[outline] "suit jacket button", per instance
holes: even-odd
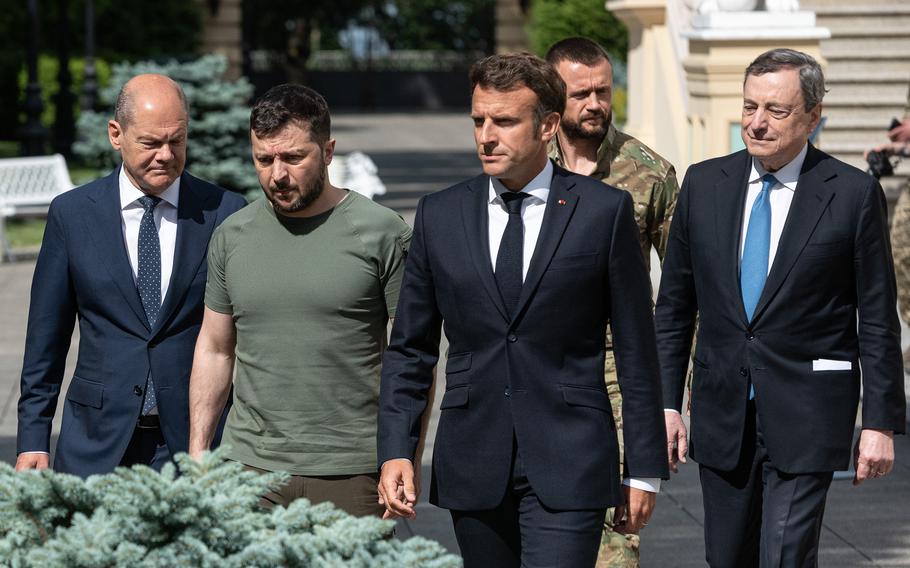
[[[753,333],[751,332],[746,332],[746,334],[745,336],[748,341],[752,341],[754,338],[755,337]]]
[[[740,374],[745,377],[746,376],[748,375],[748,371],[746,367],[741,367],[740,370]]]
[[[133,393],[137,396],[142,396],[143,394],[143,389],[138,385],[134,385],[133,389]]]
[[[508,387],[506,388],[505,389],[504,394],[506,397],[510,397],[511,393],[510,389]]]
[[[512,333],[511,333],[507,336],[507,340],[511,343],[517,342],[518,339],[516,335]]]

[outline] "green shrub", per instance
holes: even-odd
[[[119,163],[119,155],[110,146],[107,135],[107,122],[112,117],[115,100],[123,84],[136,75],[144,73],[159,73],[169,76],[181,85],[186,95],[190,109],[189,136],[186,168],[195,175],[232,190],[242,192],[259,190],[259,184],[251,160],[249,134],[249,101],[253,92],[253,86],[244,78],[234,81],[224,80],[227,62],[221,55],[207,55],[193,61],[182,63],[172,60],[165,63],[146,62],[113,64],[111,71],[110,82],[98,93],[104,112],[83,112],[77,122],[77,140],[72,149],[90,168],[111,169]]]
[[[47,54],[41,54],[38,61],[38,81],[41,89],[43,108],[41,119],[42,124],[49,129],[53,128],[56,115],[56,104],[54,99],[59,90],[58,79],[59,61],[55,56]],[[69,62],[69,68],[72,78],[71,92],[74,98],[74,117],[78,117],[80,113],[79,103],[84,77],[84,66],[85,62],[83,58],[71,58]],[[109,82],[111,72],[109,65],[106,61],[95,58],[96,80],[100,88]],[[20,99],[19,103],[20,109],[24,108],[25,92],[28,80],[26,69],[24,63],[19,71],[18,80]],[[24,123],[26,119],[24,111],[20,113],[20,121]]]
[[[218,450],[195,462],[186,453],[176,456],[178,467],[168,463],[160,474],[144,466],[117,469],[114,473],[83,478],[48,471],[16,473],[9,465],[0,463],[0,565],[27,568],[171,567],[180,566],[229,568],[236,567],[412,567],[445,568],[460,566],[460,560],[449,554],[437,543],[417,537],[404,541],[388,538],[395,523],[372,517],[355,518],[326,503],[313,506],[306,500],[295,501],[287,508],[261,509],[258,497],[286,477],[282,474],[261,475],[244,469],[240,463],[225,461]]]

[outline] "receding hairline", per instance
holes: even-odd
[[[170,88],[175,95],[188,121],[189,117],[189,110],[187,98],[181,86],[171,78],[164,75],[154,74],[145,74],[133,77],[124,84],[119,93],[114,108],[114,120],[120,124],[121,128],[126,128],[135,116],[137,98],[147,93],[147,89],[160,88]],[[151,83],[145,86],[146,82]]]

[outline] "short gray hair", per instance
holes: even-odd
[[[813,57],[805,53],[787,48],[778,48],[766,52],[758,56],[746,69],[744,79],[744,84],[750,75],[759,76],[768,73],[773,73],[786,69],[799,69],[800,86],[804,101],[806,111],[811,110],[821,103],[826,92],[824,75],[821,67]]]
[[[124,128],[133,120],[135,113],[135,104],[133,90],[129,85],[129,80],[121,89],[115,102],[114,111],[114,120]],[[182,105],[185,114],[189,117],[189,105],[185,94],[179,83],[169,78],[166,78],[172,85]]]

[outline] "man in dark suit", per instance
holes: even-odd
[[[413,517],[416,498],[413,461],[443,325],[449,341],[446,382],[435,446],[430,501],[449,510],[466,567],[594,566],[606,509],[616,505],[627,517],[623,530],[634,533],[647,523],[654,504],[654,493],[626,485],[624,496],[619,475],[617,438],[603,376],[606,325],[612,322],[626,428],[627,475],[657,483],[669,473],[663,451],[664,433],[647,272],[639,249],[630,196],[625,192],[555,166],[547,158],[547,143],[556,133],[565,101],[565,85],[551,66],[533,55],[488,56],[471,70],[474,134],[484,174],[420,200],[390,345],[384,360],[380,399],[378,449],[381,474],[379,493],[390,515]]]
[[[17,470],[46,468],[49,464],[49,438],[76,315],[80,325],[79,358],[67,392],[54,469],[83,476],[112,471],[117,465],[147,464],[159,469],[174,453],[188,449],[188,381],[196,339],[202,319],[207,246],[214,227],[245,204],[244,199],[184,173],[188,119],[185,95],[174,81],[161,75],[140,75],[130,80],[122,89],[108,131],[111,144],[121,154],[123,165],[108,176],[61,195],[52,202],[33,280],[18,413]]]
[[[807,141],[820,116],[825,77],[814,58],[790,49],[776,49],[760,55],[745,71],[742,134],[747,150],[689,167],[673,221],[656,311],[656,323],[665,401],[669,461],[674,472],[688,449],[699,464],[704,503],[707,562],[713,567],[815,566],[825,501],[833,471],[848,468],[860,389],[860,362],[863,387],[862,431],[854,453],[855,483],[889,474],[894,458],[892,435],[905,429],[905,401],[893,270],[887,231],[885,198],[879,184],[871,177],[812,147]],[[679,414],[696,315],[699,319],[691,400],[691,442]]]

